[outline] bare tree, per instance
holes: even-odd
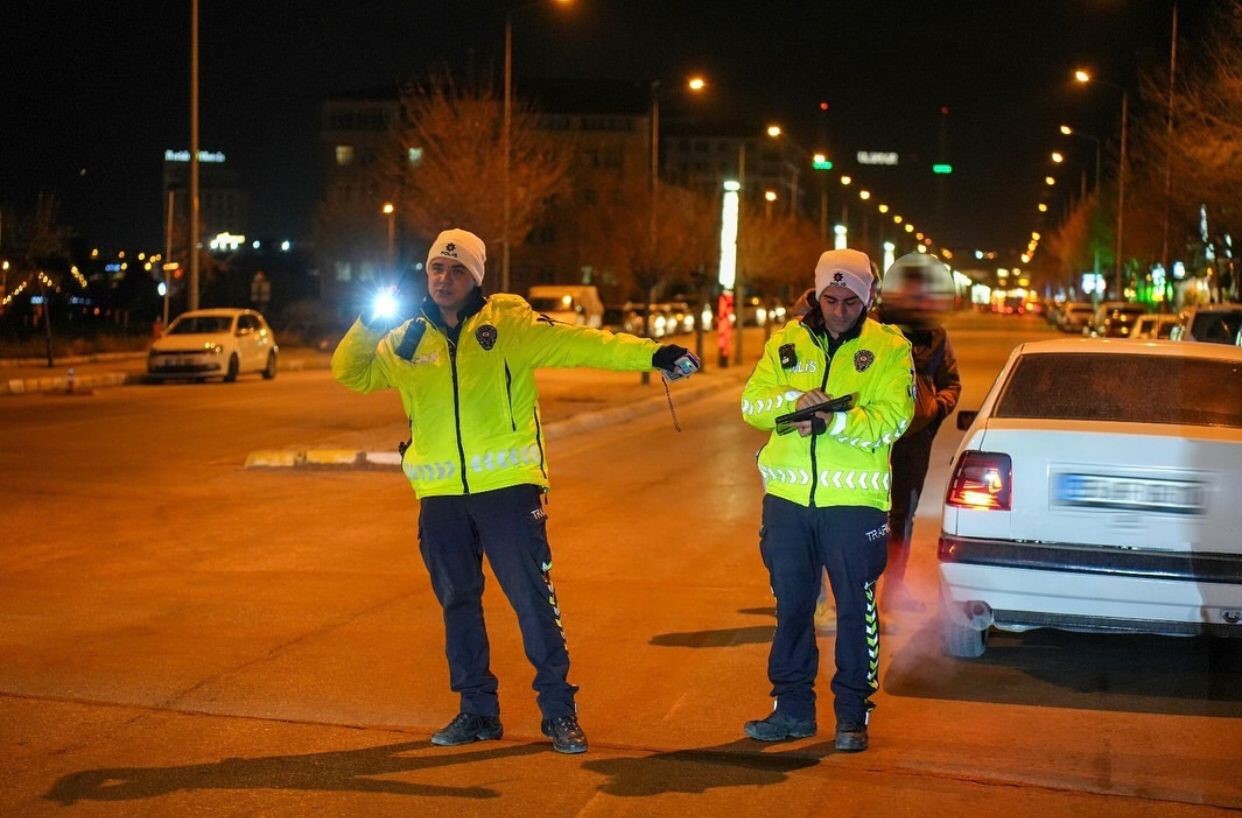
[[[489,245],[501,243],[503,231],[503,104],[490,84],[459,85],[446,71],[437,71],[424,82],[409,84],[401,90],[401,116],[391,132],[395,149],[377,160],[382,183],[389,186],[403,224],[416,234],[429,239],[445,227],[462,226],[479,234]],[[510,130],[511,156],[509,245],[519,247],[550,199],[566,188],[570,156],[562,141],[539,129],[538,115],[529,103],[517,100],[513,107]]]

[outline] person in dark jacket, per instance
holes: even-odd
[[[911,343],[916,387],[915,415],[909,427],[891,449],[892,503],[889,519],[888,562],[884,575],[880,603],[880,610],[922,610],[925,606],[910,593],[904,582],[909,556],[914,521],[929,465],[931,451],[935,436],[945,418],[952,413],[959,400],[961,385],[956,359],[947,332],[938,320],[938,313],[952,304],[937,294],[947,286],[952,287],[951,275],[943,265],[927,255],[912,255],[898,260],[885,276],[883,302],[877,312],[879,320],[897,326]]]

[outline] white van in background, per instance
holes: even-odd
[[[591,285],[541,285],[531,287],[528,293],[528,300],[535,312],[545,314],[550,318],[559,322],[598,328],[602,327],[603,322],[604,306],[596,287]]]

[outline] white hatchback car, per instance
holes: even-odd
[[[153,378],[203,379],[217,376],[229,383],[245,372],[257,372],[269,380],[276,376],[279,350],[271,329],[261,314],[249,309],[219,308],[186,312],[176,318],[165,333],[152,344],[148,356],[148,376]]]
[[[1242,361],[1242,349],[1208,344],[1083,338],[1023,344],[1014,351],[977,412],[959,412],[958,426],[969,429],[953,458],[938,547],[942,627],[947,654],[975,658],[984,652],[990,627],[1019,632],[1035,628],[1190,635],[1207,632],[1242,636]]]

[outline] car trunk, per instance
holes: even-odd
[[[981,451],[1009,453],[1013,463],[1012,512],[993,516],[992,529],[1000,516],[1009,518],[1007,539],[1181,552],[1242,553],[1238,532],[1242,530],[1242,501],[1237,490],[1242,481],[1242,440],[1236,430],[1197,426],[1083,421],[1013,421],[991,418],[979,445]],[[969,517],[990,512],[969,512],[959,520],[958,533],[971,537]]]

